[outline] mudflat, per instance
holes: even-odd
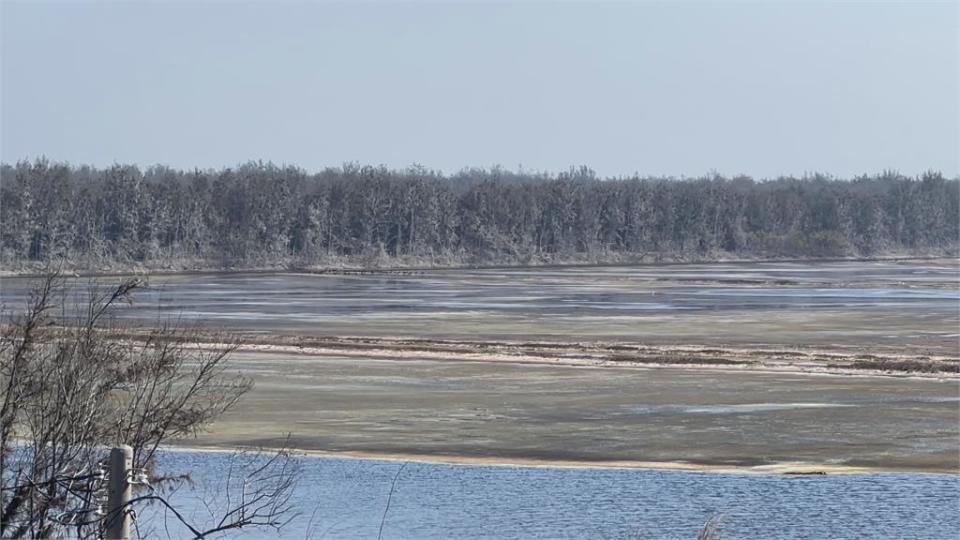
[[[803,470],[893,470],[960,472],[960,381],[953,379],[743,372],[680,367],[591,367],[441,360],[383,359],[238,351],[231,366],[254,378],[257,387],[228,415],[188,445],[211,446],[278,446],[289,432],[291,446],[302,450],[444,461],[683,467],[708,469]]]
[[[442,340],[499,341],[594,341],[656,345],[697,345],[751,347],[817,347],[871,353],[881,350],[960,357],[960,270],[957,259],[934,260],[664,264],[621,266],[434,270],[353,274],[265,273],[221,273],[150,276],[151,288],[138,296],[136,303],[116,313],[129,322],[153,324],[159,317],[252,335],[397,337]],[[24,304],[31,284],[30,279],[5,277],[0,282],[0,302],[10,307]],[[82,288],[88,279],[79,277],[78,283]]]
[[[205,346],[217,346],[216,329],[242,334],[248,345],[234,356],[231,368],[252,377],[256,386],[236,409],[189,445],[276,446],[290,432],[292,445],[302,450],[452,461],[657,466],[747,470],[898,470],[960,472],[960,268],[956,259],[922,260],[734,263],[333,273],[215,273],[154,276],[145,295],[116,313],[127,324],[120,339],[137,339],[140,324],[168,318],[203,328]],[[11,306],[27,301],[29,279],[3,278],[0,301]]]

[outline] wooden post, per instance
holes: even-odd
[[[105,526],[105,540],[130,540],[130,510],[127,506],[131,500],[132,492],[129,476],[131,472],[133,451],[129,445],[122,445],[111,450],[109,465],[108,504]]]

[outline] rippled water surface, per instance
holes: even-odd
[[[960,476],[927,474],[859,474],[806,477],[616,469],[439,465],[410,462],[401,470],[384,524],[384,538],[444,539],[449,538],[546,538],[693,539],[709,515],[722,512],[722,539],[844,539],[867,538],[955,539],[960,528]],[[282,531],[285,538],[377,538],[391,484],[402,464],[398,462],[333,458],[304,458],[295,500],[301,515]],[[193,469],[199,485],[216,493],[228,455],[215,453],[172,452],[164,455],[161,462],[169,469]],[[174,497],[189,509],[193,520],[202,520],[204,511],[183,492]],[[156,526],[161,516],[147,512],[141,519]],[[261,537],[263,531],[246,537]]]

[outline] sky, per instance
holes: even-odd
[[[348,162],[403,168],[415,163],[449,173],[471,166],[558,172],[585,164],[604,176],[745,174],[760,178],[821,172],[843,178],[893,169],[912,176],[930,170],[959,175],[960,9],[957,2],[708,2],[363,3],[115,2],[49,2],[1,0],[2,50],[0,65],[0,159],[8,163],[45,156],[49,160],[103,166],[119,163],[214,169],[257,159],[314,171]]]

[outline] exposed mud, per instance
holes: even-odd
[[[269,352],[237,352],[231,366],[255,380],[255,388],[231,413],[190,444],[213,446],[278,446],[289,432],[294,448],[337,454],[447,462],[623,466],[780,472],[797,471],[908,470],[932,472],[960,472],[960,381],[952,379],[845,376],[702,368],[551,365],[452,360],[380,359],[362,356],[323,356]]]
[[[652,345],[596,342],[543,342],[469,341],[391,338],[254,335],[244,337],[237,347],[241,351],[295,354],[321,357],[332,356],[384,359],[429,359],[436,360],[577,366],[582,367],[696,367],[727,370],[884,376],[903,376],[960,379],[960,358],[946,355],[925,355],[869,349],[870,353],[846,349],[798,348],[790,349]],[[208,334],[201,331],[189,335],[190,342],[212,348],[225,347],[222,334]],[[109,332],[115,339],[140,340],[148,336],[145,331],[129,330]]]

